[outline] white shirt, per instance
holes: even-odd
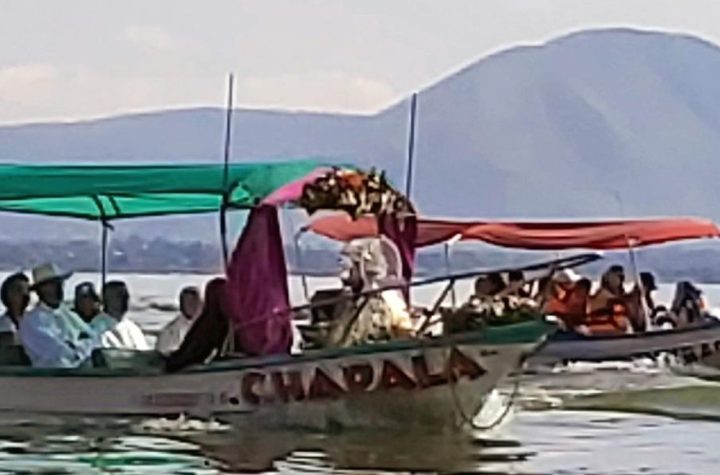
[[[100,343],[103,348],[112,348],[145,351],[151,349],[150,348],[140,327],[127,317],[123,317],[120,321],[105,313],[101,313],[92,320],[91,324],[100,337]]]
[[[178,349],[193,323],[193,321],[181,314],[166,325],[158,336],[156,343],[156,350],[161,353],[167,355]]]
[[[96,339],[93,331],[73,312],[69,308],[62,304],[57,309],[53,309],[41,302],[21,320],[19,331],[20,340],[34,367],[59,368],[73,368],[78,367],[88,359],[96,345]],[[82,332],[91,337],[80,338]]]
[[[0,334],[2,333],[13,334],[14,344],[20,344],[18,333],[18,329],[15,323],[8,313],[4,313],[0,318]]]

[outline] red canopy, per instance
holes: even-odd
[[[348,241],[359,238],[377,236],[379,232],[376,218],[372,216],[364,216],[354,220],[348,215],[344,213],[325,216],[314,220],[307,228],[320,235],[339,241]],[[443,242],[450,239],[478,222],[447,221],[423,218],[418,220],[418,233],[416,239],[416,246],[421,247]]]
[[[439,243],[457,236],[465,240],[479,240],[502,247],[542,250],[556,250],[578,248],[601,250],[623,249],[630,245],[637,247],[688,239],[720,238],[720,229],[712,221],[695,218],[650,219],[576,222],[503,222],[457,221],[422,218],[418,220],[418,230],[416,246],[420,247]],[[308,228],[316,233],[336,240],[347,241],[357,238],[378,235],[376,218],[368,216],[354,221],[345,214],[322,217],[312,222]]]

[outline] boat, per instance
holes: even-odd
[[[403,427],[416,424],[455,429],[468,426],[490,392],[504,376],[517,369],[554,328],[540,319],[448,336],[387,341],[344,348],[326,348],[294,354],[264,354],[240,357],[229,356],[169,374],[156,353],[103,350],[92,365],[67,369],[30,368],[14,352],[2,351],[0,355],[0,414],[31,417],[42,416],[83,419],[169,417],[181,414],[227,422],[239,427],[334,429],[360,427]],[[106,254],[107,234],[114,221],[142,217],[202,213],[218,213],[223,231],[225,211],[266,206],[279,207],[297,199],[315,179],[333,171],[317,159],[217,165],[50,165],[36,166],[0,165],[0,211],[93,220],[103,228],[103,280],[107,269]]]
[[[527,250],[564,251],[571,249],[587,249],[599,251],[616,250],[628,250],[632,253],[635,248],[691,239],[718,239],[720,230],[714,222],[697,218],[677,218],[568,222],[548,222],[470,221],[446,219],[422,218],[417,222],[418,230],[415,242],[416,247],[467,240],[476,240],[502,247]],[[657,330],[627,335],[603,336],[588,336],[559,331],[550,336],[547,343],[534,354],[528,364],[529,368],[579,361],[595,362],[625,360],[662,354],[671,354],[675,363],[685,365],[702,363],[720,368],[720,320],[712,318],[688,328]],[[315,220],[304,229],[341,242],[378,234],[377,224],[370,216],[352,222],[340,215],[328,215]]]

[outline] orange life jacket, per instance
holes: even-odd
[[[549,298],[544,307],[544,312],[558,317],[563,320],[569,330],[583,323],[585,319],[587,306],[587,301],[588,297],[587,292],[571,283],[557,283],[554,284]]]
[[[591,335],[611,335],[624,334],[628,332],[630,322],[628,308],[626,304],[616,301],[603,308],[589,314],[587,318],[586,323]]]

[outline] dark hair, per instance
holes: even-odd
[[[493,295],[498,293],[505,289],[506,285],[500,273],[492,272],[487,275],[487,279],[493,286]]]
[[[181,300],[187,297],[193,297],[200,298],[201,294],[199,288],[194,286],[187,286],[189,287],[184,287],[181,291],[179,296],[180,300]]]
[[[8,276],[10,277],[5,279],[0,287],[0,300],[6,308],[9,306],[9,295],[11,287],[17,282],[24,282],[29,283],[29,279],[24,273],[20,272]]]
[[[608,272],[613,273],[619,273],[624,275],[624,270],[623,266],[619,265],[613,265],[609,268]]]
[[[124,282],[120,281],[109,281],[104,285],[103,290],[103,299],[106,310],[109,302],[108,295],[111,292],[117,291],[117,294],[120,300],[120,303],[124,312],[128,310],[129,305],[129,301],[130,295],[127,286]]]
[[[100,298],[97,292],[93,283],[89,282],[85,282],[78,284],[75,288],[75,300],[79,300],[80,298],[89,297],[95,302],[100,302]]]
[[[576,287],[587,291],[591,291],[590,290],[592,286],[592,282],[587,278],[580,278],[575,284]]]
[[[654,290],[657,286],[655,277],[652,273],[648,272],[640,272],[640,280],[643,287],[647,289]]]
[[[513,282],[522,281],[524,280],[524,274],[522,271],[518,270],[513,270],[508,273],[508,278],[509,282]]]
[[[121,295],[125,298],[129,298],[129,292],[127,286],[124,282],[120,281],[109,281],[104,285],[103,290],[103,296],[104,298],[107,292],[114,291],[118,291],[122,292]]]

